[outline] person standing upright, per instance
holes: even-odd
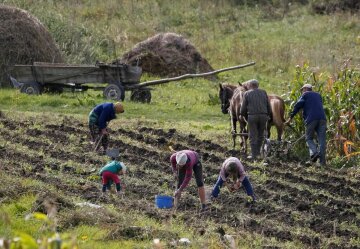
[[[245,92],[242,104],[240,110],[240,114],[245,117],[248,123],[249,136],[251,151],[251,155],[247,158],[255,160],[260,156],[260,150],[265,138],[264,134],[266,127],[268,121],[272,119],[272,113],[269,101],[268,96],[265,90],[259,89],[259,81],[253,79],[243,83],[249,90]]]
[[[323,106],[322,98],[320,94],[312,91],[312,84],[304,84],[301,89],[302,93],[301,97],[299,98],[294,106],[293,110],[290,115],[290,118],[284,124],[289,124],[295,115],[302,109],[303,111],[303,117],[305,124],[306,131],[305,132],[306,143],[309,149],[310,158],[312,162],[316,162],[320,157],[320,164],[325,167],[326,163],[326,159],[325,157],[326,151],[326,130],[327,126],[326,117]],[[317,135],[318,145],[314,142],[314,138],[315,132]]]

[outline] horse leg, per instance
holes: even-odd
[[[282,140],[282,136],[284,128],[284,124],[282,122],[281,124],[277,124],[276,126],[277,132],[278,137],[277,135],[277,140],[280,141]]]
[[[266,126],[267,130],[266,138],[270,139],[271,133],[271,129],[272,123],[269,121],[268,121]]]
[[[232,128],[231,133],[232,133],[233,145],[233,149],[235,149],[236,141],[236,123],[237,121],[233,119],[231,121]]]

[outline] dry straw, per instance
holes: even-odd
[[[132,50],[124,54],[122,58],[118,60],[120,62],[133,65],[138,65],[142,67],[143,71],[155,75],[164,77],[172,77],[190,73],[201,73],[213,71],[213,69],[206,59],[202,57],[195,47],[186,39],[182,36],[174,33],[160,33],[141,42],[135,45]]]
[[[2,5],[0,5],[0,87],[5,86],[9,86],[8,74],[11,74],[11,65],[18,64],[30,64],[36,61],[49,62],[63,62],[60,52],[49,32],[39,20],[24,10],[13,7]]]

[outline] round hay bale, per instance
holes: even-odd
[[[38,19],[28,13],[27,11],[13,7],[2,5],[0,5],[0,87],[7,86],[11,86],[7,75],[11,73],[11,66],[15,64],[30,64],[36,61],[47,62],[63,62],[60,51],[48,31]]]
[[[117,62],[133,65],[137,65],[141,66],[144,72],[163,77],[172,77],[190,73],[203,73],[213,71],[213,69],[206,59],[202,57],[195,47],[187,40],[183,36],[173,33],[160,33],[137,44],[135,46],[132,50],[124,54]]]

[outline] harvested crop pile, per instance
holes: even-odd
[[[142,67],[143,71],[154,75],[171,77],[189,73],[202,73],[212,71],[213,69],[209,64],[207,60],[201,56],[201,55],[191,43],[182,36],[174,33],[160,33],[139,43],[130,51],[124,54],[122,58],[118,60],[119,62],[134,65],[138,65]]]
[[[9,86],[9,82],[7,74],[11,72],[9,66],[16,64],[30,64],[35,61],[50,62],[62,62],[60,51],[48,31],[39,20],[23,10],[5,5],[0,5],[0,87]]]

